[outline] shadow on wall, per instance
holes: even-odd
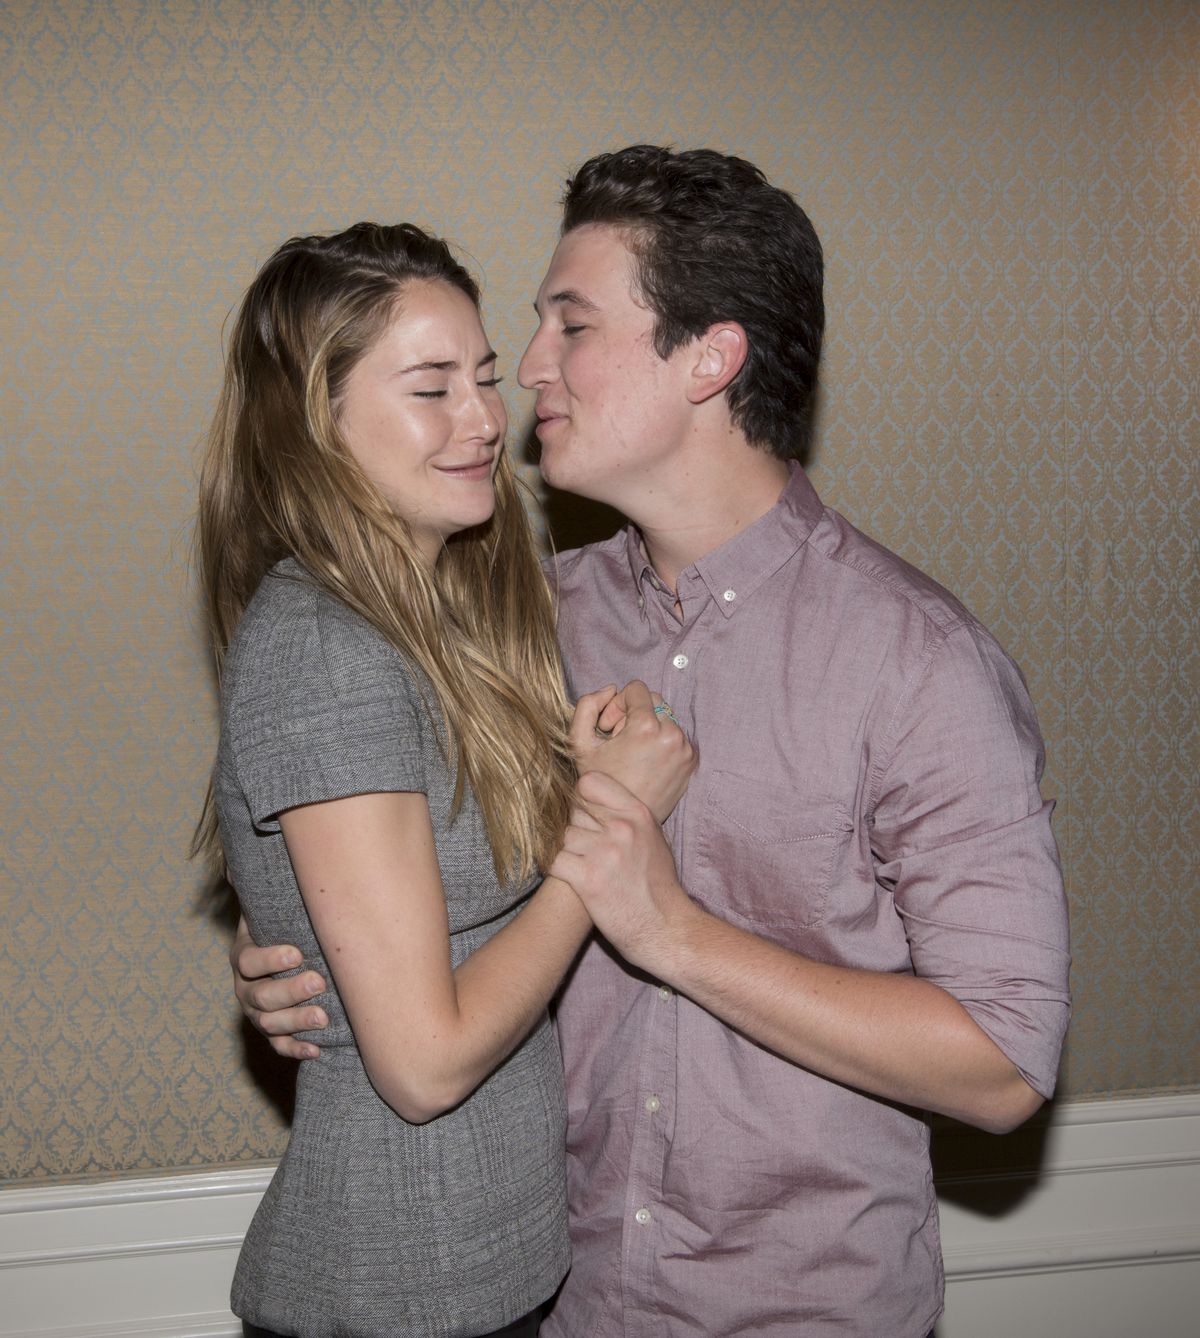
[[[981,1218],[996,1220],[1015,1210],[1041,1182],[1046,1154],[1049,1126],[1053,1117],[1054,1103],[1049,1101],[1033,1119],[1009,1134],[996,1136],[940,1116],[932,1119],[931,1157],[939,1203],[953,1205]],[[938,1323],[929,1338],[943,1338],[946,1329]]]
[[[1054,1115],[1055,1102],[1047,1102],[1036,1116],[1009,1134],[997,1136],[939,1116],[932,1121],[931,1157],[939,1199],[983,1217],[998,1218],[1017,1207],[1039,1185],[1048,1149],[1049,1128]]]
[[[238,1017],[238,1033],[242,1048],[242,1063],[260,1092],[273,1108],[279,1117],[290,1125],[294,1114],[296,1078],[299,1066],[296,1062],[276,1056],[267,1041],[245,1017]],[[194,905],[195,913],[207,917],[218,929],[227,943],[231,945],[240,913],[235,890],[222,874],[211,874],[197,893]],[[233,1007],[232,986],[228,1000]]]
[[[547,487],[545,491],[544,512],[548,532],[552,540],[554,550],[559,553],[609,538],[623,526],[624,518],[615,510],[602,504]]]
[[[243,1017],[240,1021],[239,1031],[243,1049],[243,1063],[258,1089],[274,1109],[279,1118],[290,1126],[294,1115],[296,1082],[300,1067],[298,1062],[277,1056],[265,1038]]]

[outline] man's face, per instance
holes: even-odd
[[[557,246],[535,304],[540,323],[519,365],[519,384],[538,391],[537,411],[542,474],[550,485],[617,507],[633,520],[675,470],[689,422],[686,381],[690,346],[686,344],[664,361],[653,348],[654,315],[637,292],[631,254],[619,229],[589,224],[567,233]]]

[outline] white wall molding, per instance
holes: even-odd
[[[997,1141],[964,1129],[949,1132],[949,1141],[962,1143],[951,1158],[952,1172],[938,1175],[948,1306],[937,1338],[1008,1338],[1018,1333],[1030,1338],[1129,1338],[1149,1332],[1168,1338],[1190,1332],[1196,1295],[1200,1294],[1200,1093],[1069,1104],[1056,1108],[1047,1123]]]
[[[953,1153],[939,1177],[948,1308],[938,1337],[1123,1338],[1146,1331],[1168,1336],[1188,1332],[1200,1286],[1200,1093],[1071,1104],[1057,1108],[1048,1124],[1002,1140],[963,1130],[942,1131]],[[261,1166],[150,1178],[0,1190],[0,1338],[234,1338],[241,1330],[227,1309],[229,1283],[242,1236],[273,1169]]]
[[[274,1168],[260,1166],[157,1177],[10,1189],[0,1193],[0,1334],[5,1338],[231,1338],[240,1334],[240,1326],[228,1310],[229,1283],[243,1235]]]
[[[273,1167],[252,1167],[199,1172],[186,1172],[149,1178],[124,1178],[116,1180],[75,1182],[38,1187],[15,1187],[1,1191],[0,1215],[10,1215],[22,1212],[119,1205],[244,1195],[247,1191],[260,1192],[270,1180]]]

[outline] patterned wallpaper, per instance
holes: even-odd
[[[528,424],[529,403],[513,376],[555,224],[554,202],[566,170],[594,151],[636,140],[713,145],[750,156],[803,201],[827,245],[831,323],[813,474],[828,501],[963,595],[1024,664],[1044,724],[1074,918],[1078,1011],[1062,1085],[1069,1096],[1198,1085],[1196,891],[1200,831],[1196,580],[1200,452],[1200,6],[1045,0],[743,0],[477,0],[0,0],[0,87],[3,91],[2,524],[3,934],[0,938],[0,1178],[13,1182],[245,1161],[280,1151],[287,1083],[252,1046],[250,1075],[226,980],[227,925],[185,855],[213,744],[213,696],[187,567],[197,450],[218,387],[221,325],[259,262],[285,235],[368,217],[422,221],[461,242],[486,282],[488,326],[502,356],[515,423]]]

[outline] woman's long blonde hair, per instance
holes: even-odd
[[[218,676],[238,621],[266,572],[283,557],[294,556],[317,584],[361,615],[429,680],[440,711],[432,711],[456,774],[455,814],[468,783],[482,811],[499,877],[526,876],[551,862],[568,818],[574,771],[565,739],[568,714],[550,601],[514,470],[504,450],[495,474],[496,511],[487,523],[451,537],[434,571],[421,559],[406,526],[352,459],[338,427],[338,406],[350,372],[401,309],[406,285],[419,280],[450,283],[479,305],[479,289],[445,243],[410,225],[358,224],[336,235],[292,238],[264,264],[244,298],[230,340],[224,380],[201,474],[198,549]],[[197,849],[220,854],[211,788],[196,840]]]

